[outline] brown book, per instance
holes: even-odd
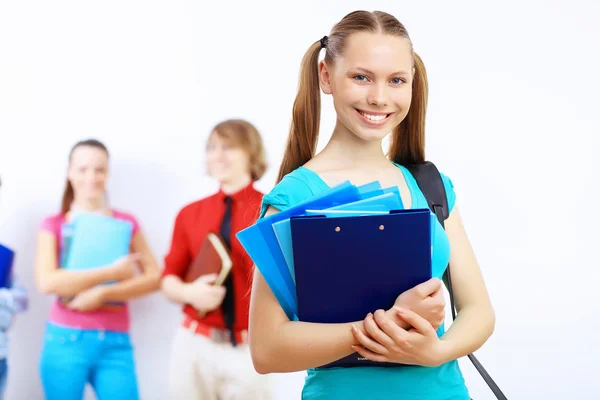
[[[223,284],[232,268],[232,261],[228,250],[222,239],[217,234],[210,232],[203,242],[197,256],[188,269],[183,281],[187,283],[195,281],[199,276],[210,274],[217,274],[217,278],[214,284],[219,286]]]

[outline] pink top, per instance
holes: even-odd
[[[126,303],[123,307],[102,309],[89,312],[79,312],[65,307],[58,298],[54,303],[50,311],[49,322],[60,325],[83,330],[101,330],[121,332],[129,332],[129,311]],[[61,258],[62,250],[62,228],[66,221],[64,213],[59,213],[50,216],[44,219],[41,224],[40,229],[48,231],[55,235],[57,245],[58,264]],[[115,218],[127,221],[133,223],[133,234],[139,231],[139,225],[135,217],[129,214],[112,210],[113,216]]]

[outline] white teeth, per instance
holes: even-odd
[[[387,115],[373,115],[367,114],[361,111],[359,111],[364,117],[372,121],[376,121],[374,122],[385,120],[383,119],[387,118]]]

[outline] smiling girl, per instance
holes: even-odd
[[[255,368],[262,373],[286,372],[309,370],[302,394],[303,399],[341,399],[464,400],[469,396],[457,359],[478,349],[492,333],[496,320],[481,273],[461,221],[451,180],[443,175],[450,213],[445,230],[436,223],[432,265],[433,279],[399,295],[394,306],[388,310],[377,310],[360,321],[344,324],[316,324],[289,320],[259,271],[255,269],[250,316],[250,347]],[[299,90],[293,107],[292,124],[276,187],[264,197],[261,216],[269,215],[281,211],[346,180],[358,185],[378,180],[383,187],[397,186],[405,208],[429,208],[414,178],[404,165],[423,162],[427,95],[426,71],[404,26],[393,16],[383,12],[356,11],[345,16],[328,35],[312,44],[302,61]],[[337,119],[330,141],[320,153],[315,156],[320,120],[320,91],[332,97]],[[447,333],[442,323],[444,305],[440,280],[449,261],[451,270],[458,316]],[[355,352],[373,361],[390,362],[390,367],[319,368]],[[387,157],[382,148],[382,139],[392,132],[390,151]],[[323,60],[319,62],[320,51],[325,52]],[[369,266],[365,264],[365,274],[369,274]],[[394,367],[392,363],[409,364]]]

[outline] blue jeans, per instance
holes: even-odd
[[[97,400],[137,400],[139,397],[132,346],[128,333],[92,330],[84,330],[62,327],[48,322],[40,362],[40,372],[42,384],[46,400],[82,400],[86,383],[90,383],[96,394]]]
[[[0,360],[0,400],[3,400],[5,395],[7,380],[7,375],[8,369],[7,362],[6,358],[4,358]]]

